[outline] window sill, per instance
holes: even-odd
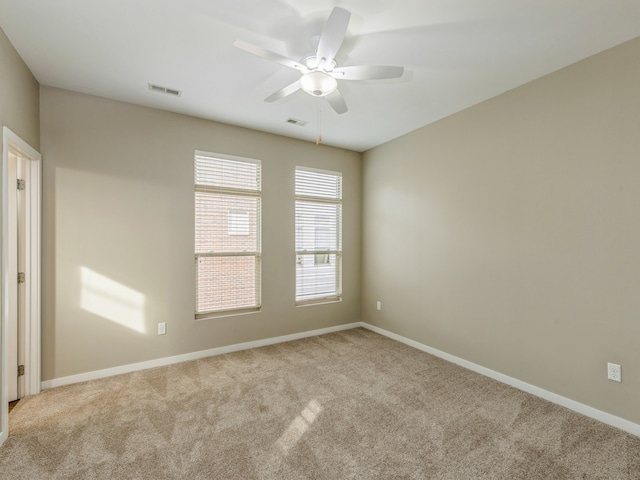
[[[234,316],[252,314],[261,312],[261,307],[255,307],[257,308],[252,308],[233,310],[229,310],[216,312],[212,312],[200,314],[196,314],[194,319],[197,321],[207,320],[211,320],[219,318],[230,317]]]
[[[294,305],[297,307],[304,307],[318,305],[327,304],[338,303],[342,302],[342,297],[332,297],[330,298],[326,298],[309,300],[298,302]]]

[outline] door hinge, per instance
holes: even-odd
[[[20,284],[25,282],[25,273],[23,272],[19,272],[18,275],[18,283]]]
[[[22,179],[18,179],[17,182],[17,189],[21,191],[25,189],[25,181]]]
[[[25,366],[23,365],[19,365],[18,368],[18,376],[24,376],[25,374]]]

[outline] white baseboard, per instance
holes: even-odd
[[[640,425],[581,403],[562,396],[476,364],[396,334],[361,321],[361,326],[372,331],[420,350],[461,366],[470,370],[544,399],[606,424],[640,437]]]
[[[423,344],[402,336],[364,322],[357,322],[348,324],[232,345],[179,355],[74,375],[43,381],[41,385],[42,390],[137,371],[244,350],[291,341],[355,328],[362,327],[425,352],[461,366],[470,370],[544,399],[611,426],[640,437],[640,425],[581,403],[527,383]]]
[[[168,365],[239,351],[286,342],[364,326],[359,322],[355,323],[342,325],[271,338],[226,346],[200,351],[131,364],[95,371],[47,380],[41,383],[41,389],[44,390],[56,387],[123,374]]]

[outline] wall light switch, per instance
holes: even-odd
[[[162,322],[163,323],[158,323],[158,335],[162,335],[166,334],[166,323]]]
[[[381,309],[381,301],[377,301],[376,306],[377,310],[380,311]]]

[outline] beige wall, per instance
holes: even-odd
[[[222,346],[360,321],[360,243],[361,159],[360,154],[184,116],[47,87],[41,87],[41,146],[44,159],[43,320],[43,380]],[[260,313],[194,321],[194,224],[193,157],[195,149],[259,159],[263,164],[262,229],[263,274],[262,309]],[[294,166],[303,165],[342,172],[344,180],[344,301],[339,303],[295,308],[294,201]],[[156,324],[167,322],[167,335],[158,337]],[[125,318],[129,325],[119,324]]]
[[[363,320],[414,340],[640,424],[640,153],[640,39],[636,39],[364,153],[363,175]],[[622,384],[606,380],[606,362],[622,364]],[[382,301],[382,311],[375,311],[375,301]]]
[[[39,128],[39,84],[28,68],[24,63],[2,30],[0,28],[0,126],[6,126],[36,150],[39,150],[40,141]],[[0,136],[0,146],[2,141]]]

